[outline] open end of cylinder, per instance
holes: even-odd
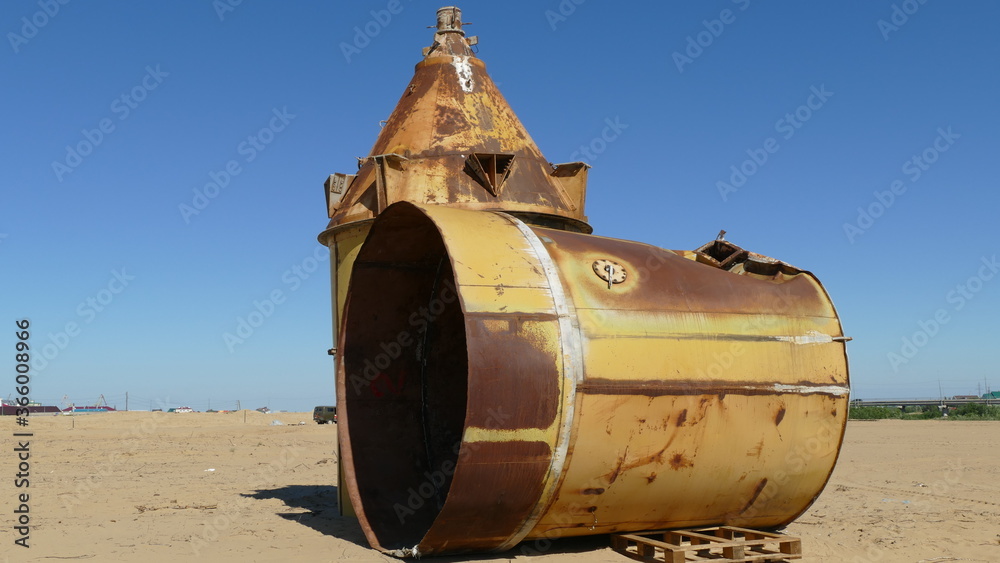
[[[454,275],[441,237],[431,222],[415,214],[396,214],[392,220],[376,225],[355,262],[345,320],[344,366],[346,396],[340,398],[348,421],[353,467],[345,467],[349,480],[354,480],[363,506],[362,524],[386,551],[414,546],[423,538],[442,509],[450,487],[465,423],[468,368],[464,319],[454,282]]]

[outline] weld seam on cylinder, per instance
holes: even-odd
[[[575,306],[570,302],[564,290],[558,269],[541,240],[529,226],[519,219],[507,213],[494,212],[510,221],[521,232],[535,257],[541,265],[552,296],[559,325],[561,352],[563,367],[563,387],[559,399],[568,398],[560,411],[562,422],[546,476],[546,486],[539,498],[539,502],[518,531],[494,550],[504,551],[512,548],[526,537],[535,526],[555,499],[555,495],[562,483],[575,415],[575,400],[577,384],[583,380],[582,359],[582,341],[576,316]]]

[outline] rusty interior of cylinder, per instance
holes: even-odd
[[[452,474],[438,471],[442,467],[455,467],[466,414],[467,372],[466,338],[462,310],[455,291],[454,276],[442,239],[431,222],[402,219],[374,228],[368,239],[376,238],[381,227],[393,231],[392,244],[364,245],[355,265],[347,311],[354,310],[360,314],[348,314],[345,330],[345,370],[349,397],[346,401],[357,484],[367,520],[384,548],[392,549],[418,543],[439,513],[450,488]],[[433,491],[427,490],[427,474],[437,471]],[[421,503],[418,510],[412,510],[414,501]]]

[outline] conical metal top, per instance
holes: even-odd
[[[478,42],[476,37],[466,37],[459,8],[453,7],[439,8],[433,43],[424,50],[424,59],[416,65],[414,75],[379,135],[368,157],[359,159],[359,170],[353,175],[335,174],[327,181],[327,196],[330,225],[320,238],[352,223],[370,220],[395,201],[408,201],[482,210],[504,210],[532,224],[591,233],[584,214],[587,166],[583,163],[552,165],[545,158],[486,72],[485,64],[473,54],[471,47]]]

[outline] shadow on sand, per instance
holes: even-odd
[[[273,489],[258,490],[250,494],[243,494],[244,497],[258,499],[276,499],[284,502],[287,507],[301,509],[305,511],[278,513],[280,517],[293,521],[313,529],[325,535],[331,535],[350,542],[364,548],[370,548],[357,519],[340,515],[337,508],[338,490],[336,486],[320,485],[292,485]]]
[[[302,509],[306,512],[278,513],[282,518],[299,523],[326,535],[331,535],[366,549],[371,549],[357,519],[339,515],[337,508],[337,487],[324,485],[292,485],[274,489],[258,490],[251,494],[243,494],[244,497],[258,499],[278,499],[290,508]],[[500,553],[481,553],[458,556],[432,557],[433,563],[456,563],[472,560],[507,561],[519,556],[549,554],[584,554],[605,549],[610,544],[607,535],[600,535],[552,540],[527,541],[506,552]],[[372,555],[378,553],[372,549]]]

